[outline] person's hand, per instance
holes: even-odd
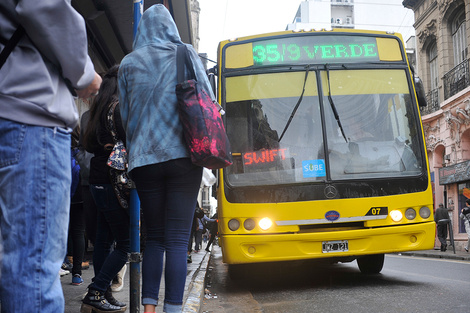
[[[91,84],[86,87],[86,88],[79,90],[77,90],[77,94],[79,98],[85,99],[90,97],[92,96],[96,96],[98,93],[102,80],[101,76],[97,73],[95,71],[95,75],[94,79]]]

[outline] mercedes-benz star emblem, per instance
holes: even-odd
[[[335,198],[336,197],[338,193],[336,188],[332,185],[327,185],[324,190],[324,194],[326,198],[331,199]]]

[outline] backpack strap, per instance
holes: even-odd
[[[119,140],[116,127],[115,125],[114,116],[115,109],[118,103],[118,100],[114,100],[110,105],[107,115],[107,123],[106,127],[111,134],[114,142],[116,144]]]
[[[20,25],[19,25],[17,29],[15,31],[12,36],[6,44],[3,50],[1,51],[0,56],[0,70],[6,61],[6,60],[25,32],[24,28]]]

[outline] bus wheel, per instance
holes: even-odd
[[[378,254],[376,255],[368,255],[360,257],[357,260],[358,265],[360,270],[362,274],[378,274],[382,270],[384,263],[384,254]]]

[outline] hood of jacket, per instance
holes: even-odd
[[[182,44],[181,38],[180,38],[177,27],[171,15],[164,5],[160,4],[156,4],[147,9],[144,13],[139,23],[137,30],[135,39],[133,43],[133,49],[135,50],[148,45],[163,45],[171,43],[174,44]]]

